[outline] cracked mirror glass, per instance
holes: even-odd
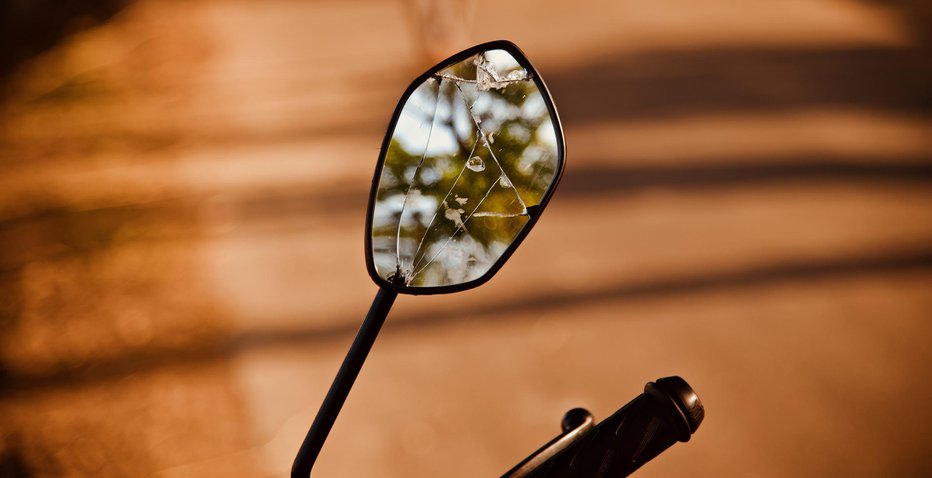
[[[539,210],[540,205],[555,179],[561,164],[558,127],[538,82],[508,51],[497,49],[482,52],[434,72],[409,95],[403,104],[384,154],[372,208],[371,243],[373,263],[379,276],[390,283],[411,288],[459,285],[478,279],[490,271]]]

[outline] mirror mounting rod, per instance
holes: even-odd
[[[395,291],[380,287],[367,315],[360,328],[299,450],[294,462],[291,474],[291,478],[308,478],[315,462],[334,423],[349,393],[397,295]]]

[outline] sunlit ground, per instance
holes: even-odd
[[[676,445],[635,476],[856,477],[932,475],[928,366],[932,361],[932,73],[929,10],[923,2],[690,0],[578,2],[459,2],[434,10],[424,2],[142,1],[109,4],[102,20],[78,16],[42,52],[15,63],[2,85],[0,120],[0,477],[242,477],[283,476],[376,289],[364,270],[363,231],[368,188],[388,117],[407,83],[438,59],[481,41],[504,38],[516,42],[540,70],[562,114],[569,156],[564,181],[540,223],[499,275],[479,289],[451,296],[399,298],[321,457],[316,476],[457,477],[498,476],[558,432],[563,411],[583,405],[602,419],[639,393],[646,381],[675,373],[690,381],[706,405],[707,418],[691,443]]]

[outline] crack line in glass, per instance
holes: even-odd
[[[428,151],[435,123],[437,119],[437,113],[439,106],[442,88],[442,79],[437,86],[437,95],[435,101],[434,110],[431,119],[431,125],[427,136],[427,140],[425,144],[421,159],[416,167],[411,181],[406,191],[401,210],[399,214],[399,220],[396,232],[396,271],[401,271],[400,247],[401,237],[401,229],[403,222],[403,217],[407,202],[414,185],[418,173],[426,158],[427,151]]]
[[[490,156],[495,162],[502,172],[502,174],[508,182],[509,185],[513,190],[525,213],[527,210],[527,206],[513,182],[508,176],[504,168],[497,158],[489,141],[486,132],[482,129],[473,112],[473,104],[470,104],[465,94],[457,82],[454,81],[454,86],[459,90],[470,113],[470,117],[475,125],[478,132],[481,136],[487,149],[489,150]]]
[[[469,215],[462,222],[444,243],[434,256],[422,267],[414,272],[410,278],[405,280],[407,285],[422,272],[442,253],[457,234],[465,228],[465,223],[469,221],[491,192],[497,184],[497,181],[501,179],[504,175],[504,172],[497,180],[492,182],[492,184],[483,197]],[[527,215],[526,209],[524,213],[518,215]],[[417,263],[413,266],[416,267]]]
[[[454,190],[456,185],[466,169],[469,158],[471,158],[480,139],[477,137],[469,154],[465,159],[462,168],[442,201],[438,204],[433,216],[427,226],[419,244],[412,257],[412,262],[410,270],[414,271],[414,269],[420,261],[414,262],[418,254],[440,210],[441,205],[445,205],[447,200]]]

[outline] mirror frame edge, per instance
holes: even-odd
[[[381,288],[408,295],[431,295],[457,292],[474,288],[490,280],[503,266],[533,228],[555,191],[562,177],[565,167],[566,149],[563,129],[557,110],[546,84],[524,53],[513,43],[507,40],[496,40],[479,44],[457,53],[441,61],[413,80],[401,96],[392,115],[382,144],[371,185],[367,208],[365,230],[365,254],[367,271],[374,282]],[[535,83],[538,87],[553,121],[557,142],[557,165],[554,178],[542,197],[536,214],[530,215],[528,221],[501,255],[483,275],[470,281],[459,284],[427,287],[410,287],[391,284],[379,275],[374,263],[371,232],[376,194],[385,159],[391,138],[406,101],[420,85],[438,71],[480,52],[496,49],[504,50],[513,55],[516,61],[532,75]]]

